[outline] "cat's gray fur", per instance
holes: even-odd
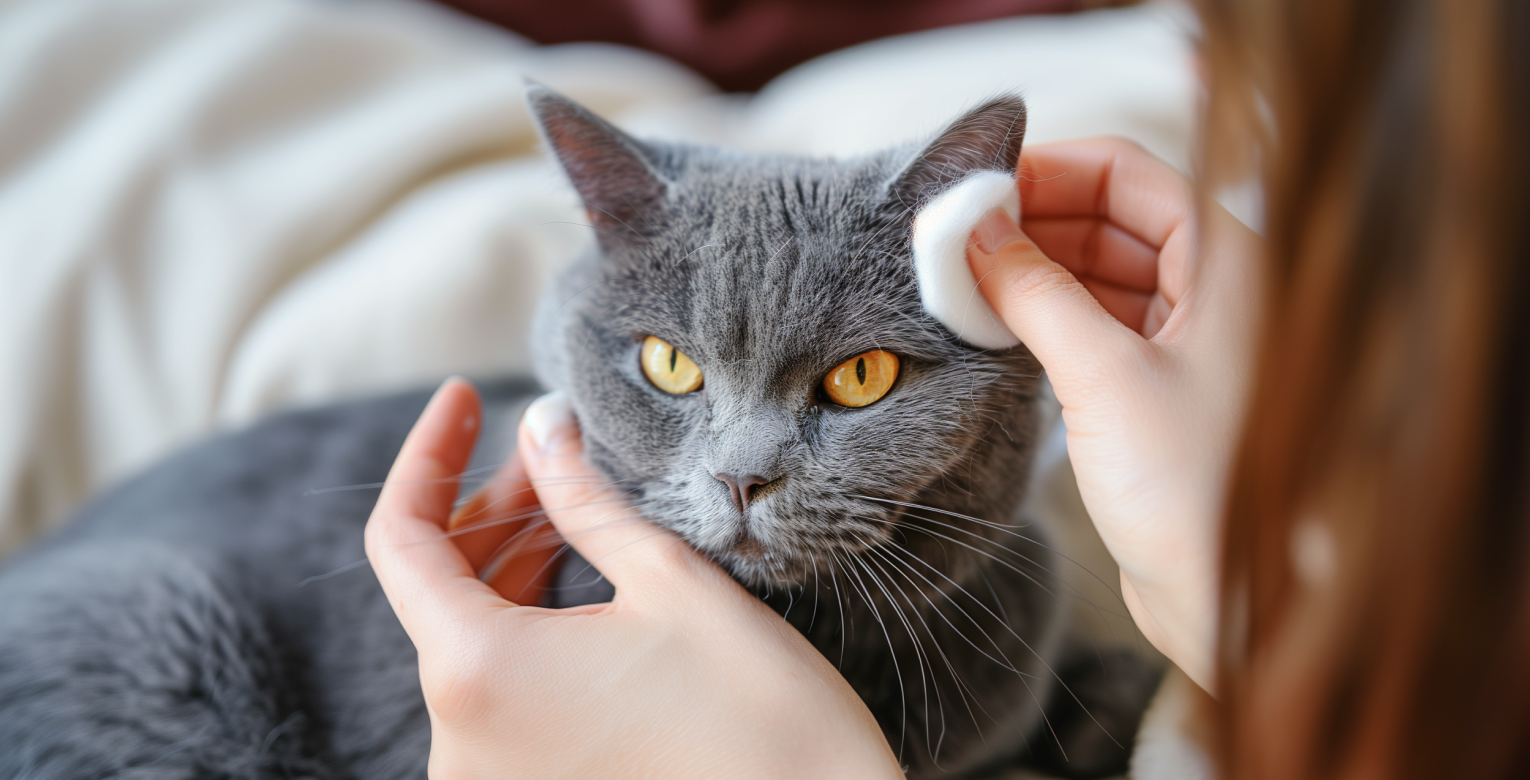
[[[544,385],[566,390],[581,419],[589,457],[655,522],[675,530],[775,606],[840,668],[877,717],[913,777],[978,776],[1021,759],[1078,777],[1116,770],[1125,759],[1094,719],[1128,745],[1150,679],[1129,669],[1078,710],[1059,679],[1088,696],[1110,673],[1068,656],[1053,559],[1039,528],[1016,521],[1035,441],[1039,367],[1023,347],[995,353],[971,348],[922,313],[907,242],[914,208],[972,170],[1014,170],[1026,119],[1019,98],[998,98],[966,115],[930,144],[847,161],[755,156],[706,147],[637,142],[549,90],[532,86],[528,96],[548,141],[587,205],[600,248],[569,270],[544,300],[535,343]],[[286,415],[187,452],[98,500],[68,527],[0,568],[0,776],[38,778],[133,777],[422,777],[429,738],[411,647],[365,569],[299,584],[361,558],[360,532],[375,492],[306,492],[307,488],[380,481],[425,396],[414,395]],[[874,347],[898,354],[902,371],[887,397],[860,410],[838,407],[819,396],[820,379],[837,363]],[[704,370],[702,392],[668,396],[643,378],[636,353],[648,333],[674,343]],[[717,474],[756,474],[768,480],[744,514]],[[488,388],[489,407],[507,418],[534,390],[524,382]],[[565,568],[552,600],[566,604],[582,563]]]

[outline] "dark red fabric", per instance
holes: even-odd
[[[828,51],[888,35],[1029,13],[1077,10],[1081,0],[437,0],[543,43],[599,41],[627,44],[659,52],[693,68],[726,90],[754,90],[789,67]]]

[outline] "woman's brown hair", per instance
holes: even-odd
[[[1225,778],[1530,778],[1530,211],[1530,3],[1480,0],[1200,0],[1209,93],[1204,184],[1210,189],[1256,171],[1265,184],[1268,306],[1253,398],[1227,501],[1215,726],[1216,750]]]

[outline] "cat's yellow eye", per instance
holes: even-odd
[[[864,407],[882,398],[889,390],[897,377],[899,369],[899,359],[893,354],[883,350],[872,350],[847,360],[830,371],[823,380],[823,390],[831,401],[846,407]]]
[[[672,345],[655,336],[648,335],[642,344],[640,358],[642,368],[646,376],[656,387],[670,394],[680,395],[696,391],[702,386],[703,376],[698,366],[688,357]]]

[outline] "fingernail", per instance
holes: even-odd
[[[462,419],[463,431],[475,431],[479,422],[477,415],[468,415]],[[452,375],[445,380],[441,386],[436,392],[437,396],[446,387],[454,382],[458,382],[471,384],[470,380],[460,375]]]
[[[455,380],[461,379],[459,376],[453,375],[443,381],[432,394],[427,404],[432,403],[441,397],[442,392]]]
[[[453,375],[442,382],[432,394],[426,405],[427,411],[433,408],[436,404],[440,403],[445,389],[455,381],[467,381],[459,376]]]
[[[1025,236],[1013,219],[1001,208],[995,208],[978,225],[974,231],[978,248],[986,254],[995,254],[1000,247]]]
[[[537,448],[543,450],[551,439],[574,424],[574,415],[566,396],[562,391],[555,391],[539,397],[526,409],[523,419]]]

